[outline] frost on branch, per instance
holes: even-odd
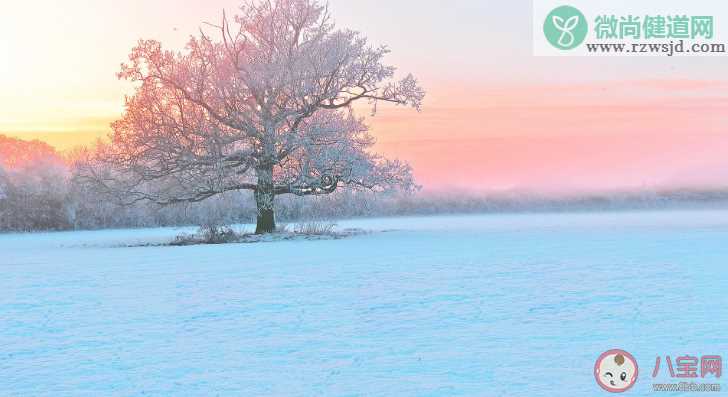
[[[425,93],[411,74],[397,81],[394,67],[383,63],[388,48],[371,46],[361,34],[347,30],[336,30],[325,6],[314,0],[248,1],[232,21],[224,15],[220,24],[207,24],[182,52],[165,51],[159,41],[143,40],[132,50],[129,62],[122,65],[119,78],[138,83],[136,93],[127,99],[125,115],[114,124],[110,144],[100,147],[94,161],[88,163],[84,176],[106,192],[129,201],[148,200],[160,203],[199,201],[226,191],[250,190],[255,192],[259,208],[272,213],[273,197],[278,194],[311,195],[327,194],[344,187],[381,191],[397,188],[409,190],[415,187],[409,166],[401,162],[388,160],[370,152],[374,142],[362,120],[353,115],[352,104],[369,103],[373,112],[381,102],[420,109]]]

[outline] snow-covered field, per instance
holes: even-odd
[[[592,377],[594,362],[601,352],[618,347],[633,353],[640,366],[640,379],[628,395],[651,395],[652,374],[656,356],[721,354],[728,359],[728,211],[669,211],[608,213],[459,216],[342,221],[339,226],[363,228],[374,232],[340,240],[279,242],[214,246],[125,248],[121,245],[167,241],[183,229],[131,230],[0,236],[0,396],[455,396],[605,396]],[[658,383],[671,382],[664,365]]]

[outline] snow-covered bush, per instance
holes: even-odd
[[[336,224],[331,222],[313,221],[309,222],[305,222],[296,224],[293,228],[293,233],[307,235],[333,235],[336,225]]]
[[[68,186],[69,174],[62,160],[49,145],[36,141],[28,142],[0,135],[0,230],[22,231],[45,230],[59,230],[69,228],[68,219],[65,206]]]

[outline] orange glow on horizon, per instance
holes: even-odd
[[[647,187],[700,187],[723,186],[722,180],[728,181],[728,138],[723,127],[728,121],[728,99],[712,96],[713,83],[697,81],[644,81],[565,86],[532,86],[468,89],[464,87],[435,87],[430,89],[432,96],[421,113],[403,108],[381,107],[376,116],[367,118],[378,141],[375,151],[401,159],[412,163],[419,183],[430,189],[449,187],[482,191],[522,189],[544,191],[609,189],[637,189]],[[109,134],[109,119],[94,119],[63,127],[77,132],[18,132],[7,134],[25,139],[40,139],[63,151],[92,142]],[[558,89],[563,94],[549,100],[547,93]],[[628,92],[636,86],[641,87],[641,98]],[[359,114],[368,114],[362,107]]]

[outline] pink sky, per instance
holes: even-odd
[[[340,26],[362,31],[375,43],[389,44],[393,52],[389,60],[404,72],[414,72],[429,91],[422,113],[384,107],[370,122],[379,140],[378,151],[412,162],[420,183],[431,189],[453,186],[480,191],[501,190],[569,191],[677,187],[720,187],[728,185],[728,81],[723,77],[725,61],[721,58],[536,58],[531,55],[531,24],[530,1],[513,4],[465,0],[447,4],[434,0],[365,1],[332,0],[331,9]],[[29,138],[40,138],[64,149],[107,134],[109,122],[121,114],[124,93],[130,92],[130,87],[113,76],[137,38],[158,38],[171,48],[182,48],[188,34],[195,32],[202,21],[215,21],[223,8],[233,9],[237,0],[193,0],[119,1],[49,0],[37,2],[13,2],[0,12],[0,53],[8,55],[0,64],[0,133]]]
[[[728,121],[728,99],[713,95],[715,91],[728,88],[728,84],[717,81],[663,80],[594,83],[511,85],[507,89],[479,88],[471,96],[475,105],[460,102],[450,103],[448,98],[461,98],[473,89],[440,89],[444,97],[438,105],[417,115],[414,111],[396,110],[377,116],[373,129],[380,135],[380,146],[387,155],[407,153],[423,184],[428,187],[447,186],[483,191],[530,190],[545,192],[687,187],[692,188],[713,188],[728,185],[728,134],[724,131]]]

